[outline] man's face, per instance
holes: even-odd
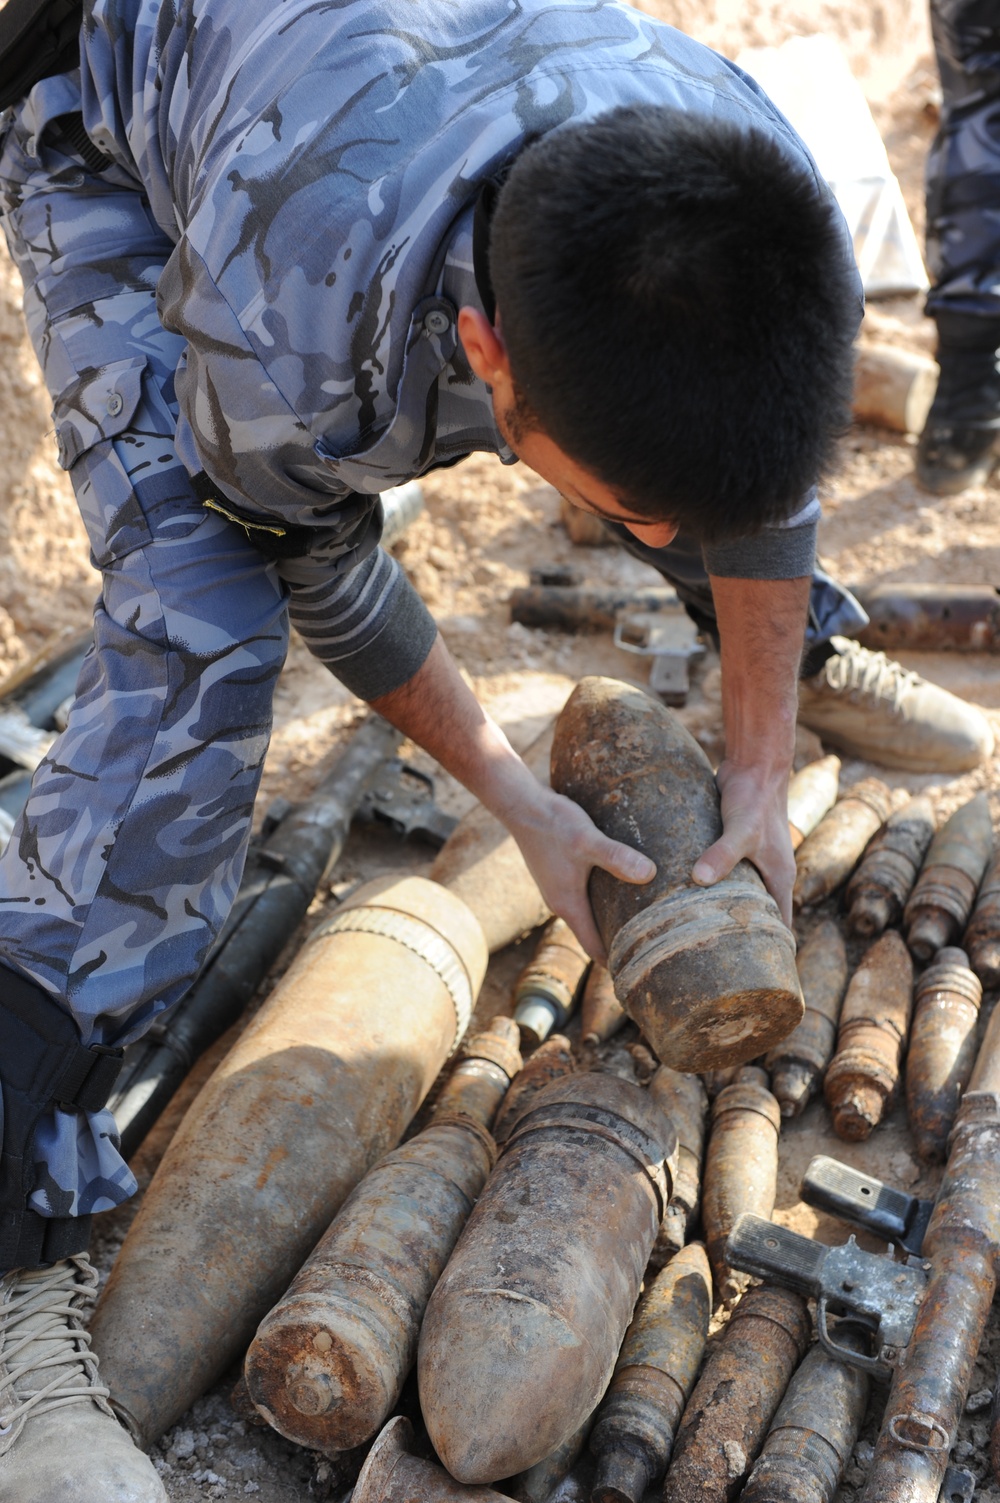
[[[516,445],[512,440],[514,436],[505,430],[504,414],[497,410],[496,417],[504,437],[520,458],[550,484],[572,505],[581,510],[624,525],[639,541],[652,548],[666,547],[678,533],[678,525],[669,521],[656,521],[635,516],[619,499],[613,490],[574,461],[542,432],[527,430],[518,434]]]

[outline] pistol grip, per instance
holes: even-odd
[[[808,1204],[867,1230],[913,1255],[919,1256],[933,1206],[933,1201],[920,1199],[890,1186],[835,1159],[820,1155],[810,1162],[800,1188],[801,1197]]]

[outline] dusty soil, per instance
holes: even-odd
[[[395,549],[439,621],[442,632],[476,692],[523,749],[585,673],[604,672],[642,683],[643,664],[617,651],[606,634],[577,637],[511,625],[506,600],[535,563],[573,563],[592,582],[631,586],[658,580],[615,548],[575,550],[562,528],[555,494],[522,465],[508,470],[482,457],[426,481],[427,511]],[[0,482],[0,677],[22,664],[57,632],[86,625],[96,585],[68,483],[55,464],[47,400],[21,326],[17,276],[4,258],[0,262],[0,427],[6,459]],[[854,429],[825,492],[821,548],[824,565],[848,583],[917,578],[972,583],[1000,578],[997,481],[948,502],[924,495],[912,480],[912,441],[884,431]],[[870,98],[920,235],[922,230],[921,173],[933,126],[935,82],[923,6],[915,0],[885,0],[884,4],[711,0],[639,0],[642,8],[671,20],[728,53],[826,27],[841,39]],[[167,1435],[153,1453],[173,1503],[256,1494],[262,1503],[302,1503],[307,1498],[342,1497],[352,1480],[343,1470],[235,1417],[228,1402],[232,1373]],[[276,699],[276,724],[259,806],[305,794],[330,762],[362,709],[295,641]],[[824,1106],[815,1104],[782,1134],[777,1220],[835,1241],[845,1230],[801,1205],[796,1187],[811,1155],[827,1151],[918,1193],[933,1194],[935,1178],[918,1163],[899,1109],[865,1145],[847,1146],[833,1138]],[[983,1392],[993,1383],[1000,1354],[1000,1323],[995,1321],[984,1344],[956,1457],[979,1477],[978,1498],[1000,1503],[1000,1490],[988,1480]],[[1000,733],[1000,678],[990,657],[937,655],[906,660],[930,678],[983,705]],[[353,835],[335,876],[334,890],[393,865],[425,870],[430,858],[425,848],[399,846],[385,836]],[[928,352],[933,336],[916,300],[895,299],[870,309],[864,335]],[[722,749],[718,661],[710,651],[698,667],[685,719],[714,758]],[[997,781],[999,757],[963,778],[887,775],[894,786],[934,791],[944,812]],[[530,939],[493,958],[479,1014],[509,1009],[510,984],[530,950]],[[839,1495],[842,1503],[859,1495],[885,1396],[876,1392],[865,1431]],[[105,1273],[124,1237],[134,1207],[100,1219],[97,1254]],[[136,1168],[144,1185],[180,1114],[178,1103],[139,1153]],[[443,775],[438,778],[439,801],[460,815],[470,804],[469,795]],[[605,1052],[605,1066],[631,1071],[627,1033]],[[586,1468],[563,1484],[562,1499],[583,1499]],[[848,761],[842,778],[849,783],[875,769]],[[817,743],[808,733],[801,737],[801,760],[817,754]],[[335,898],[322,893],[310,917],[314,919]],[[419,752],[416,765],[435,770]]]

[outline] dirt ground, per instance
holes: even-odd
[[[583,674],[601,672],[643,683],[644,665],[616,649],[607,635],[574,636],[511,625],[506,600],[537,562],[574,564],[590,582],[632,586],[658,579],[616,548],[574,549],[561,525],[556,495],[525,468],[478,458],[426,480],[427,511],[395,547],[474,689],[521,749],[530,742]],[[24,662],[56,632],[86,626],[96,585],[67,479],[55,464],[48,400],[21,325],[17,274],[0,259],[0,434],[6,459],[0,479],[0,677]],[[820,553],[825,567],[848,584],[904,579],[980,582],[1000,579],[1000,522],[996,481],[947,502],[924,495],[912,479],[913,441],[885,431],[855,428],[843,444],[840,462],[825,491]],[[934,127],[935,80],[923,7],[909,0],[882,4],[714,0],[640,0],[641,8],[674,22],[730,54],[796,33],[830,30],[841,40],[874,108],[918,232],[922,236],[921,172]],[[166,1435],[153,1454],[173,1503],[254,1495],[263,1503],[303,1503],[306,1498],[341,1497],[351,1482],[337,1467],[235,1417],[228,1403],[232,1373]],[[362,709],[295,641],[276,698],[276,724],[258,807],[307,793],[340,747]],[[833,1138],[824,1106],[816,1104],[782,1132],[777,1221],[837,1241],[844,1229],[805,1208],[796,1191],[810,1156],[827,1151],[917,1193],[932,1194],[936,1178],[917,1161],[900,1109],[865,1145],[848,1146]],[[1000,1322],[993,1321],[980,1358],[956,1457],[977,1475],[982,1503],[1000,1503],[1000,1489],[988,1479],[984,1406],[1000,1357]],[[1000,679],[993,657],[941,654],[906,658],[907,664],[984,707],[1000,736]],[[355,834],[335,875],[334,889],[391,865],[424,871],[431,858],[426,849]],[[928,352],[933,336],[917,299],[896,298],[871,307],[863,335]],[[695,671],[695,688],[683,716],[713,758],[722,749],[718,661],[710,650]],[[887,774],[892,785],[934,793],[944,814],[978,790],[996,788],[999,756],[961,779]],[[510,985],[531,947],[530,939],[494,958],[479,1011],[509,1010]],[[878,1427],[884,1393],[876,1390],[865,1430],[838,1496],[842,1503],[858,1496]],[[135,1208],[100,1219],[97,1256],[106,1273]],[[179,1113],[175,1108],[137,1157],[140,1182],[145,1183]],[[439,801],[450,813],[464,813],[470,797],[442,774],[437,781]],[[627,1033],[605,1053],[607,1067],[631,1070]],[[585,1497],[586,1468],[565,1481],[559,1495],[567,1503]],[[877,769],[847,760],[841,778],[848,783]],[[804,760],[818,749],[807,733],[800,748]],[[416,753],[415,764],[434,772],[428,759]],[[334,900],[323,894],[311,917]]]

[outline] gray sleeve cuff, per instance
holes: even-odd
[[[796,527],[767,528],[751,538],[704,547],[705,566],[710,575],[726,578],[769,579],[788,579],[812,576],[815,563],[817,520],[810,520]]]

